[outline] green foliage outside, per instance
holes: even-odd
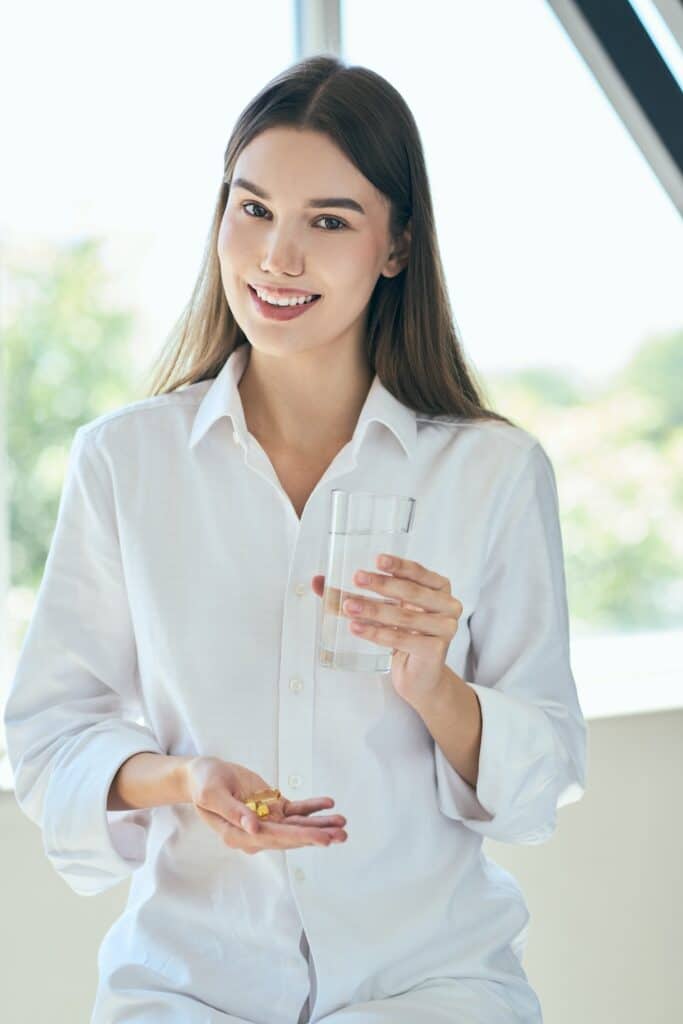
[[[573,627],[588,632],[649,630],[681,627],[683,613],[683,330],[646,340],[628,362],[600,387],[585,385],[565,371],[537,369],[485,376],[484,384],[495,408],[538,437],[552,460],[558,484],[568,592]]]
[[[106,298],[107,285],[97,241],[87,240],[51,253],[45,269],[9,268],[14,302],[4,334],[5,348],[4,370],[8,448],[8,482],[10,506],[10,555],[12,584],[36,590],[41,578],[54,526],[69,450],[76,429],[85,422],[130,400],[134,377],[130,367],[129,342],[135,322],[131,313],[111,308]]]
[[[599,631],[673,628],[683,619],[683,331],[646,340],[632,359],[601,388],[584,384],[570,374],[542,367],[481,376],[491,405],[539,438],[552,460],[558,480],[569,600],[574,627]],[[10,269],[15,300],[4,335],[9,472],[12,588],[34,593],[40,581],[54,527],[70,442],[79,425],[139,397],[130,357],[135,315],[111,307],[97,241],[88,240],[55,252],[47,270]]]

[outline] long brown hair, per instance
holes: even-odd
[[[240,114],[225,151],[223,175],[201,270],[188,304],[169,335],[145,394],[149,396],[167,393],[196,382],[216,377],[232,351],[249,340],[236,322],[225,297],[217,252],[217,241],[235,164],[242,149],[265,129],[286,126],[325,133],[390,202],[390,235],[398,243],[409,221],[411,238],[407,264],[394,278],[379,276],[368,306],[365,343],[368,362],[388,391],[415,412],[435,416],[511,421],[483,405],[483,388],[466,362],[450,305],[437,242],[428,178],[418,128],[403,97],[385,78],[363,66],[347,66],[334,56],[320,54],[291,65],[269,82]]]

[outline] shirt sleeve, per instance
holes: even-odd
[[[457,773],[436,743],[435,749],[438,802],[444,814],[497,841],[520,844],[538,844],[550,838],[556,829],[557,808],[582,798],[586,781],[586,729],[570,664],[568,610],[556,479],[551,462],[538,441],[524,454],[522,466],[496,511],[478,602],[469,620],[473,674],[467,682],[479,700],[483,720],[476,790]]]
[[[106,806],[110,784],[120,765],[136,752],[163,752],[151,730],[137,721],[143,714],[136,688],[137,655],[119,548],[112,483],[93,431],[78,427],[71,446],[55,526],[33,612],[18,659],[4,711],[7,751],[14,778],[16,800],[24,813],[41,828],[45,853],[56,870],[73,890],[84,895],[102,892],[130,875],[144,861],[151,809],[108,811]]]

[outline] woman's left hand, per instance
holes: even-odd
[[[440,686],[448,647],[457,631],[463,605],[451,592],[451,584],[447,578],[415,562],[392,555],[377,557],[377,565],[383,572],[365,572],[368,578],[365,583],[357,571],[353,578],[354,585],[400,601],[396,604],[336,591],[328,597],[329,606],[350,619],[350,632],[373,643],[394,649],[391,665],[392,684],[399,696],[416,708]],[[321,597],[324,591],[324,576],[313,576],[313,590]],[[359,602],[361,607],[356,611],[348,607],[348,600]],[[391,558],[391,564],[384,566],[382,557]]]

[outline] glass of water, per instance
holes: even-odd
[[[324,588],[317,643],[319,664],[327,668],[351,671],[386,673],[390,671],[393,648],[379,645],[351,632],[349,628],[350,618],[343,610],[343,600],[354,595],[380,603],[400,604],[399,599],[382,597],[378,592],[360,587],[353,582],[354,574],[361,569],[382,575],[377,563],[377,555],[384,553],[406,558],[409,536],[414,520],[416,499],[408,496],[332,489]]]

